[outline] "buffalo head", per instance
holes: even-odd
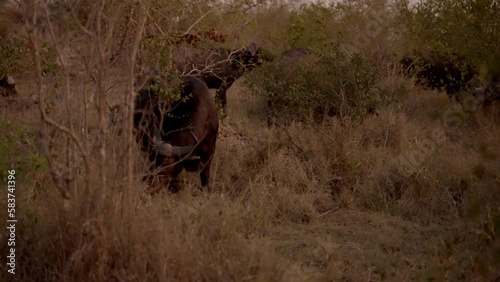
[[[261,47],[256,43],[251,43],[236,51],[222,48],[206,49],[181,47],[176,49],[174,56],[175,67],[184,74],[194,76],[204,81],[209,89],[217,89],[216,94],[216,98],[221,104],[224,113],[228,113],[226,107],[227,103],[226,92],[231,87],[235,80],[242,76],[246,72],[261,64],[260,57]]]
[[[477,71],[473,68],[468,59],[457,54],[448,55],[435,52],[429,52],[425,53],[419,52],[413,52],[410,54],[406,54],[400,61],[406,75],[416,75],[416,82],[430,89],[445,90],[449,98],[454,97],[457,101],[462,102],[460,92],[470,88],[472,79],[477,75]]]

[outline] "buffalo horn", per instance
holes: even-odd
[[[160,131],[156,128],[154,131],[153,139],[153,143],[156,148],[156,151],[161,155],[169,157],[177,157],[182,158],[192,152],[195,146],[174,146],[162,140],[161,137]]]
[[[8,76],[7,74],[6,79],[7,84],[12,85],[16,84],[15,83],[15,81],[9,74]]]

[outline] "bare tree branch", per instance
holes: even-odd
[[[137,57],[148,13],[149,6],[144,3],[144,1],[140,1],[139,6],[139,24],[137,28],[130,56],[128,89],[127,94],[125,97],[125,117],[124,122],[126,149],[126,165],[127,191],[131,191],[133,183],[133,165],[132,144],[134,143],[133,130],[133,119],[134,103],[135,91],[134,87],[135,75],[135,66]]]
[[[57,122],[48,116],[47,111],[46,98],[47,100],[46,92],[43,88],[42,81],[42,70],[40,50],[40,42],[37,28],[33,28],[29,33],[29,38],[34,50],[37,90],[39,98],[39,109],[41,116],[43,122],[66,134],[76,145],[78,150],[82,156],[87,171],[89,171],[90,167],[88,159],[88,154],[74,130]],[[55,172],[54,161],[49,160],[49,164],[51,168],[52,174],[51,172],[54,181],[63,198],[69,199],[70,195],[66,188],[61,185],[59,175]],[[36,26],[38,15],[38,7],[36,1],[32,1],[32,5],[33,13],[31,25],[32,27]],[[51,159],[49,154],[46,158]],[[25,26],[29,26],[27,22]]]
[[[212,10],[209,11],[204,14],[193,23],[183,34],[188,34],[192,28],[198,24],[202,19],[214,11]]]

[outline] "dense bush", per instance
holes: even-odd
[[[0,11],[0,77],[6,72],[14,76],[33,70],[34,60],[32,54],[32,46],[22,29],[16,26],[23,18],[19,19],[19,10],[7,7],[3,7]],[[43,42],[41,50],[42,67],[43,75],[54,74],[58,71],[59,66],[56,59],[57,55],[53,45],[47,42]]]
[[[288,58],[279,60],[267,65],[248,76],[246,81],[252,91],[266,100],[271,115],[281,119],[304,121],[310,119],[321,122],[325,116],[337,115],[342,118],[346,117],[359,118],[369,112],[373,112],[379,102],[378,90],[375,86],[380,79],[379,71],[365,59],[359,55],[349,56],[336,48],[332,48],[331,52],[317,57],[310,56],[297,59]]]
[[[9,36],[7,26],[4,22],[0,20],[0,35],[2,38],[0,41],[0,77],[6,72],[14,74],[27,68],[22,64],[26,62],[25,57],[29,55],[27,47],[26,40],[19,38],[13,38]]]
[[[447,95],[454,96],[457,100],[461,101],[460,91],[469,89],[473,80],[477,74],[470,62],[467,58],[458,56],[448,56],[435,52],[423,53],[417,52],[413,52],[404,56],[401,62],[405,72],[412,76],[416,76],[416,82],[431,89],[437,89],[441,91],[446,91]]]
[[[36,150],[37,135],[25,124],[0,118],[0,130],[5,133],[0,136],[0,179],[7,179],[7,171],[15,167],[16,172],[25,175],[40,173],[46,170],[46,159],[39,153]]]
[[[457,55],[467,58],[470,64],[475,65],[477,69],[491,68],[491,64],[495,57],[499,57],[500,27],[497,22],[500,15],[500,4],[494,0],[469,0],[459,1],[427,0],[413,6],[406,6],[401,10],[402,22],[406,30],[402,35],[403,40],[408,50],[416,48],[422,51],[431,51],[446,55]],[[490,70],[482,71],[484,77]]]

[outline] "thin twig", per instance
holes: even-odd
[[[333,208],[327,211],[322,213],[322,214],[315,216],[318,217],[322,217],[332,212],[338,211],[342,209],[341,207],[337,207]]]
[[[214,11],[212,10],[211,10],[207,12],[195,21],[183,34],[184,35],[188,34],[193,27],[194,29],[194,26],[198,24],[202,19]]]
[[[293,146],[294,146],[302,153],[304,157],[307,157],[307,155],[303,149],[302,148],[302,147],[297,144],[296,143],[291,135],[288,131],[283,125],[278,122],[275,121],[274,124],[275,124],[283,130],[289,139]]]

